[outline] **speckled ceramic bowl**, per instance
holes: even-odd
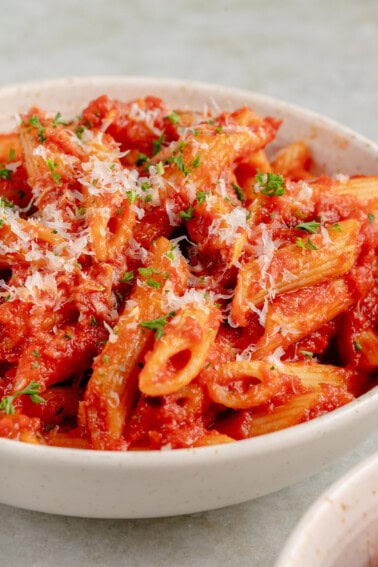
[[[378,452],[356,467],[327,490],[308,511],[295,529],[287,543],[275,567],[360,567],[378,567]]]
[[[30,509],[60,514],[94,517],[131,518],[165,516],[202,511],[242,502],[282,488],[317,471],[323,466],[354,447],[377,428],[378,387],[352,403],[313,421],[285,430],[256,438],[223,445],[184,450],[121,453],[88,451],[30,445],[0,438],[0,502]],[[161,96],[174,106],[201,107],[206,104],[228,109],[248,104],[263,114],[285,119],[273,149],[296,139],[307,140],[319,169],[334,173],[378,173],[378,146],[331,121],[307,111],[261,95],[215,86],[183,82],[136,78],[105,77],[97,78],[67,79],[7,87],[0,90],[0,132],[15,126],[15,114],[24,111],[34,104],[52,112],[61,111],[65,117],[75,115],[90,99],[105,93],[124,100],[149,94]]]

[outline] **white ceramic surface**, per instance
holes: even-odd
[[[329,488],[315,503],[308,511],[291,535],[275,567],[337,567],[378,567],[378,452],[360,464]]]
[[[29,445],[0,438],[0,502],[30,509],[61,514],[94,517],[130,518],[166,516],[212,509],[248,500],[279,489],[319,470],[322,466],[351,449],[377,428],[378,387],[354,402],[316,420],[282,431],[257,438],[219,446],[160,452],[134,452],[124,453],[85,451]],[[308,140],[319,168],[331,173],[378,173],[378,147],[353,132],[315,114],[270,98],[247,92],[200,84],[137,78],[104,77],[100,78],[68,79],[8,87],[0,90],[0,132],[15,125],[15,114],[35,104],[50,111],[61,111],[65,117],[74,115],[93,97],[105,93],[124,99],[151,94],[161,96],[174,106],[200,107],[204,104],[230,109],[247,103],[262,113],[286,119],[274,148],[296,139]]]

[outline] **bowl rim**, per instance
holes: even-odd
[[[170,78],[136,75],[88,75],[81,76],[70,76],[21,82],[16,82],[0,86],[0,96],[12,95],[15,90],[25,93],[31,90],[72,86],[82,86],[87,84],[108,86],[115,84],[129,86],[137,83],[144,87],[154,87],[159,86],[178,89],[182,88],[201,91],[209,94],[209,98],[214,98],[214,92],[218,91],[222,96],[237,97],[252,97],[261,104],[267,103],[276,106],[281,110],[287,110],[293,112],[300,117],[317,121],[322,124],[336,128],[339,132],[364,144],[371,150],[378,152],[378,143],[348,127],[334,119],[315,111],[273,96],[251,90],[200,81]]]
[[[181,466],[184,458],[186,465],[207,461],[210,455],[216,456],[218,460],[228,461],[234,459],[236,454],[249,459],[253,456],[266,454],[281,446],[292,447],[315,439],[327,433],[332,425],[333,430],[343,429],[344,425],[359,419],[361,411],[369,413],[378,408],[378,385],[366,393],[347,404],[312,420],[270,433],[229,443],[198,447],[167,450],[131,451],[104,451],[31,444],[0,437],[0,454],[15,457],[21,450],[24,459],[49,461],[58,459],[62,465],[67,458],[76,462],[78,466],[101,466],[106,469],[115,465],[139,468],[141,464],[150,464],[156,467]],[[83,87],[87,85],[109,87],[113,85],[137,86],[154,88],[187,89],[192,92],[198,91],[214,99],[218,91],[222,97],[239,98],[252,98],[258,103],[276,107],[282,112],[289,112],[306,121],[315,121],[322,126],[335,129],[340,134],[366,146],[367,150],[378,157],[378,144],[362,135],[330,118],[295,104],[258,92],[210,83],[177,79],[124,75],[86,75],[12,83],[0,87],[0,98],[14,95],[15,91],[26,95],[31,91],[72,86]]]
[[[314,534],[319,530],[319,526],[328,515],[332,506],[336,504],[342,504],[343,498],[347,498],[350,493],[350,489],[355,490],[356,486],[360,486],[367,475],[370,479],[371,471],[378,474],[378,450],[369,456],[350,469],[328,487],[311,505],[300,519],[291,533],[283,548],[274,567],[296,567],[291,561],[299,559],[295,556],[301,551],[309,533]],[[350,520],[343,522],[343,531],[347,532],[350,527]]]
[[[344,424],[358,421],[364,411],[374,410],[378,404],[378,385],[364,395],[343,406],[312,420],[270,433],[229,443],[207,446],[167,450],[131,451],[116,451],[72,448],[44,445],[36,445],[5,438],[0,438],[0,454],[14,456],[21,450],[26,458],[42,460],[58,459],[63,462],[66,456],[78,464],[98,466],[98,459],[104,468],[112,468],[114,464],[132,466],[139,468],[141,464],[152,464],[156,467],[175,466],[181,466],[184,458],[186,465],[207,461],[210,455],[215,456],[219,462],[233,460],[238,453],[240,457],[250,458],[254,456],[268,454],[275,450],[284,447],[288,449],[304,442],[308,443],[328,433],[331,427],[333,432],[344,428]]]

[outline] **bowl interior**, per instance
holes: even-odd
[[[224,445],[177,451],[114,453],[26,445],[0,438],[0,501],[41,511],[91,517],[151,517],[195,512],[241,502],[279,489],[312,473],[351,448],[375,429],[378,406],[378,388],[350,404],[313,421],[265,436]],[[78,79],[66,79],[6,87],[0,90],[0,132],[15,128],[20,113],[35,105],[54,113],[60,111],[66,118],[74,116],[92,99],[102,94],[126,100],[152,94],[161,97],[174,107],[201,108],[205,105],[229,110],[248,104],[262,114],[284,119],[277,141],[271,146],[273,152],[291,141],[300,139],[309,142],[318,170],[328,173],[364,174],[378,174],[378,149],[374,144],[343,127],[310,112],[261,95],[215,86],[166,80],[117,77],[97,77]]]
[[[378,563],[378,452],[347,474],[324,493],[316,503],[311,507],[292,534],[278,562],[276,567],[297,567],[307,564],[313,567],[343,567],[348,565],[355,567],[376,567]]]

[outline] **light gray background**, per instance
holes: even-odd
[[[254,90],[296,103],[334,118],[378,142],[377,98],[378,86],[378,0],[262,0],[252,1],[178,0],[140,1],[104,0],[0,0],[0,85],[16,82],[65,76],[112,74],[142,75],[200,80]],[[346,457],[329,466],[317,475],[292,487],[258,500],[218,511],[158,520],[108,521],[67,518],[23,511],[0,505],[0,564],[6,566],[143,566],[252,566],[271,567],[289,533],[308,506],[333,481],[353,465],[378,448],[378,433]]]

